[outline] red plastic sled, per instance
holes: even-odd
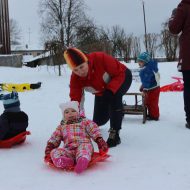
[[[184,87],[182,81],[181,83],[182,78],[176,77],[171,77],[176,80],[177,80],[177,81],[168,85],[162,86],[160,89],[161,92],[176,91],[178,92],[183,91]]]
[[[97,152],[94,152],[91,160],[88,166],[89,167],[95,164],[95,163],[103,161],[109,157],[110,157],[110,155],[106,153],[105,154],[101,154]],[[64,169],[55,167],[55,166],[52,161],[51,158],[49,158],[43,161],[49,166],[53,168],[60,169],[68,171],[73,171],[74,169],[74,167],[71,167],[67,169]]]
[[[0,140],[0,148],[10,148],[14,145],[22,143],[26,140],[26,136],[31,134],[30,131],[26,131],[24,132],[23,132],[17,135],[16,136],[9,139],[4,140]]]

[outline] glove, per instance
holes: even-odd
[[[107,144],[102,137],[98,137],[95,142],[96,142],[98,146],[99,152],[101,155],[104,154],[106,154],[108,151],[108,145]]]
[[[84,109],[81,109],[79,112],[80,117],[85,118],[86,118]]]
[[[12,91],[12,94],[11,92],[10,96],[12,99],[17,99],[18,97],[18,93],[16,91]]]
[[[51,158],[50,153],[49,155],[45,155],[44,160],[44,161],[48,163],[51,162]]]
[[[18,99],[18,93],[16,91],[12,91],[12,93],[7,94],[3,96],[4,101],[5,100],[10,99]]]
[[[106,89],[104,92],[102,97],[103,101],[103,102],[107,102],[110,103],[112,101],[113,97],[113,92],[110,90]]]
[[[140,92],[143,92],[143,86],[141,85],[139,89]]]
[[[180,73],[182,70],[182,64],[180,63],[178,63],[177,68]]]

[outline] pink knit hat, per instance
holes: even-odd
[[[62,102],[59,106],[62,112],[62,113],[64,117],[64,113],[66,109],[71,108],[75,110],[79,113],[79,105],[78,101],[68,101],[70,102],[63,103]]]

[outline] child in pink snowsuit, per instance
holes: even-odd
[[[50,157],[53,162],[53,164],[57,167],[65,169],[69,169],[71,167],[75,166],[74,170],[78,173],[82,172],[87,168],[94,150],[92,143],[91,138],[97,143],[100,153],[108,151],[107,143],[103,139],[99,127],[92,121],[83,117],[80,117],[79,112],[79,105],[77,101],[69,101],[71,102],[64,103],[60,105],[61,111],[62,109],[63,119],[61,123],[54,132],[51,137],[48,141],[45,151],[45,159]],[[63,148],[59,148],[59,146],[62,141],[64,142]]]

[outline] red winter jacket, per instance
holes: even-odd
[[[183,70],[190,70],[190,0],[182,0],[179,4],[177,8],[177,10],[174,16],[172,16],[169,22],[169,28],[170,32],[174,34],[178,34],[181,32],[182,32],[180,36],[179,42],[180,42],[179,64],[179,67],[181,64],[181,68],[178,69]]]
[[[120,87],[123,82],[124,83],[126,66],[121,63],[114,58],[102,52],[95,52],[87,55],[89,62],[89,67],[88,76],[84,78],[85,77],[80,77],[73,73],[72,73],[70,81],[70,96],[71,100],[74,100],[80,102],[82,98],[84,90],[88,91],[96,95],[101,96],[105,89],[109,89],[110,90],[115,94]]]

